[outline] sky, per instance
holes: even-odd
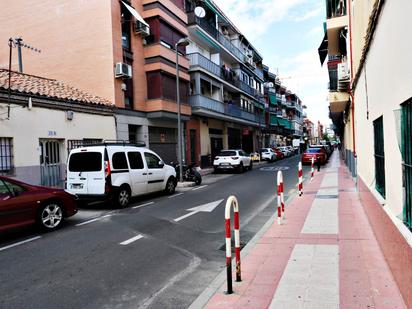
[[[263,57],[263,63],[269,67],[271,72],[278,74],[282,83],[298,95],[307,107],[306,111],[309,119],[316,124],[318,120],[322,123],[327,125],[331,123],[328,116],[329,112],[327,98],[328,75],[326,66],[321,67],[317,50],[324,36],[323,25],[326,16],[325,1],[319,0],[213,0],[248,39]]]

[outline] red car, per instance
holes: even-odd
[[[282,159],[284,158],[284,154],[277,148],[272,148],[272,149],[276,154],[276,158],[278,159]]]
[[[64,191],[65,190],[30,185],[5,177],[0,176],[0,231],[21,226],[35,223],[39,225],[43,230],[48,231],[54,230],[60,226],[64,218],[72,216],[77,213],[77,197]]]
[[[308,148],[302,155],[302,164],[308,163],[306,164],[311,164],[312,157],[314,159],[315,165],[318,160],[320,160],[321,164],[322,164],[326,163],[327,159],[327,154],[324,148]]]

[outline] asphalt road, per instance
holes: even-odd
[[[240,211],[241,241],[246,244],[275,212],[275,186],[277,169],[283,169],[285,198],[296,192],[298,155],[278,162],[257,166],[251,171],[241,174],[222,174],[206,176],[200,187],[181,189],[174,196],[152,195],[134,200],[129,208],[121,210],[110,209],[110,205],[92,205],[80,210],[78,214],[67,220],[62,228],[52,233],[40,234],[32,227],[0,234],[0,308],[187,308],[225,266],[225,253],[222,249],[225,240],[224,225],[224,209],[226,197],[233,194],[238,198]],[[210,212],[198,212],[191,215],[189,209],[213,202],[219,205]],[[308,175],[309,167],[304,166],[304,177]]]

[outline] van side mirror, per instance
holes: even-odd
[[[165,165],[163,161],[159,161],[158,166],[159,168],[163,168]]]

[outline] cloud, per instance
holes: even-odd
[[[257,0],[214,0],[214,1],[247,38],[251,40],[255,40],[267,32],[267,31],[275,22],[279,22],[289,17],[294,9],[307,2],[308,0]]]
[[[295,22],[300,22],[305,21],[312,18],[317,16],[324,12],[324,7],[320,5],[310,10],[304,14],[296,17],[294,19]]]

